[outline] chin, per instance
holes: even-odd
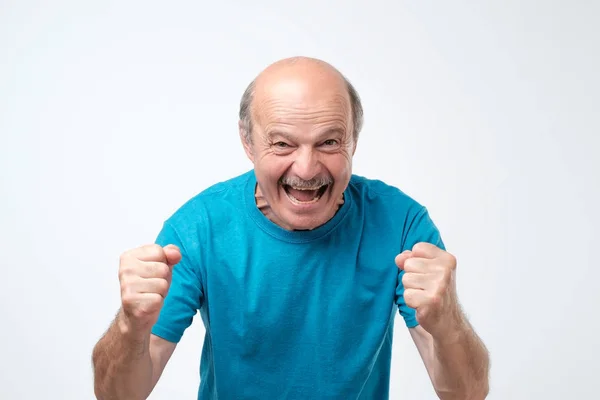
[[[309,231],[317,228],[321,226],[327,222],[328,221],[317,221],[319,222],[312,220],[314,221],[302,222],[294,221],[293,224],[289,224],[290,228],[290,230],[297,231]]]

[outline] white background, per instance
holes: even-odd
[[[428,207],[450,250],[459,260],[458,281],[461,300],[471,320],[492,354],[491,399],[589,399],[598,397],[599,319],[598,269],[599,175],[600,36],[597,23],[600,7],[592,1],[445,1],[297,2],[103,1],[5,1],[0,1],[0,236],[2,275],[0,294],[0,399],[93,399],[91,351],[119,307],[118,256],[126,249],[153,241],[164,219],[198,191],[252,168],[237,138],[237,107],[244,87],[266,65],[285,56],[304,55],[322,58],[338,67],[356,85],[364,101],[366,120],[355,159],[355,173],[396,185]],[[184,336],[151,399],[192,399],[196,396],[203,327],[199,318]],[[435,396],[414,345],[399,317],[396,326],[391,387],[391,399],[431,399]]]

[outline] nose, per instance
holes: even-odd
[[[304,180],[309,180],[317,176],[320,172],[321,164],[317,154],[314,153],[312,149],[308,148],[297,153],[293,166],[293,171],[295,175]]]

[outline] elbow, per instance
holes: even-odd
[[[489,370],[490,369],[486,368],[485,373],[481,375],[473,391],[474,392],[469,399],[478,400],[482,400],[486,399],[489,394],[490,390],[490,383]]]
[[[479,399],[483,400],[486,399],[489,394],[489,384],[487,381],[481,390],[474,399],[480,400]]]
[[[464,399],[471,400],[485,400],[489,394],[489,386],[488,382],[485,382],[480,385],[479,385],[464,397]]]
[[[100,383],[97,377],[94,377],[94,394],[96,399],[99,400],[105,400],[107,397],[105,391]]]
[[[101,379],[95,371],[94,375],[93,379],[94,379],[93,385],[95,398],[98,400],[104,400],[108,398],[107,394]]]
[[[476,393],[472,396],[467,398],[467,399],[472,400],[485,400],[487,397],[489,393],[489,390],[485,389],[487,390],[483,390]]]
[[[94,388],[94,393],[96,400],[104,400],[105,398],[103,394],[99,389],[97,385],[95,385]]]
[[[98,354],[95,349],[92,358],[92,366],[93,386],[95,398],[98,400],[104,400],[106,397],[105,390],[103,389],[102,378],[103,378],[102,374],[104,367],[98,359]]]

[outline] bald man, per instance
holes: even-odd
[[[362,123],[362,107],[356,89],[332,66],[320,60],[300,57],[278,61],[264,70],[248,87],[241,100],[239,128],[240,140],[254,168],[225,182],[218,183],[193,197],[170,216],[153,244],[127,251],[121,256],[119,273],[122,306],[112,324],[93,350],[97,399],[147,399],[195,314],[199,311],[206,329],[200,367],[199,399],[388,399],[390,378],[403,382],[401,376],[390,376],[394,319],[398,312],[414,340],[438,396],[442,399],[484,399],[488,391],[488,353],[458,305],[455,282],[456,260],[445,248],[439,232],[424,207],[392,185],[352,174],[352,161]]]

